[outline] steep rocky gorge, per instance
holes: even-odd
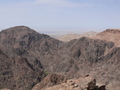
[[[5,88],[11,89],[14,90],[30,90],[38,83],[48,74],[56,73],[64,76],[68,79],[77,78],[87,75],[89,75],[97,80],[98,83],[102,83],[109,86],[109,90],[113,90],[112,87],[115,90],[118,90],[120,85],[120,77],[119,79],[120,73],[120,47],[115,46],[114,42],[96,39],[92,39],[85,37],[84,37],[67,42],[63,42],[50,37],[50,36],[44,34],[40,34],[33,30],[25,26],[16,26],[18,27],[14,27],[1,31],[0,34],[0,85],[0,89]]]

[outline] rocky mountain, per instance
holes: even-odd
[[[55,38],[59,40],[61,41],[66,42],[67,42],[74,39],[78,39],[82,37],[89,37],[93,36],[97,34],[96,32],[90,31],[92,32],[88,32],[81,34],[68,34],[61,36]]]
[[[73,79],[82,77],[88,75],[93,78],[97,80],[96,83],[101,83],[110,88],[106,90],[118,90],[119,90],[120,86],[120,77],[119,79],[120,74],[119,69],[120,71],[120,47],[117,47],[115,42],[107,41],[103,39],[92,38],[84,37],[77,39],[72,40],[68,42],[63,42],[53,38],[47,35],[38,33],[35,31],[25,26],[16,26],[18,27],[14,27],[1,31],[0,34],[0,89],[7,88],[13,90],[31,90],[31,89],[35,90],[36,86],[35,86],[37,83],[37,87],[40,87],[40,90],[44,89],[47,84],[47,87],[59,84],[61,84],[63,80],[64,79],[68,80],[69,79]],[[116,37],[120,37],[120,34],[119,36]],[[45,76],[48,75],[48,77]],[[106,33],[109,31],[105,32]]]
[[[15,27],[4,30],[0,32],[0,46],[1,52],[0,54],[2,54],[0,62],[1,65],[0,66],[1,71],[0,72],[1,73],[0,80],[0,88],[8,88],[14,90],[29,90],[36,84],[41,81],[42,78],[45,77],[45,73],[43,71],[44,69],[40,61],[40,60],[37,59],[36,55],[40,57],[42,60],[44,57],[44,61],[46,59],[44,55],[47,55],[48,52],[50,56],[55,51],[50,49],[56,49],[54,48],[58,46],[53,46],[52,43],[53,45],[52,41],[54,42],[55,40],[46,35],[42,35],[27,27],[23,26],[17,26],[19,27]],[[43,58],[38,55],[44,56]],[[51,42],[49,42],[49,39],[51,39]],[[50,44],[51,48],[49,46],[49,50],[48,47]],[[39,53],[39,54],[36,53],[40,52]],[[8,59],[3,59],[6,58]],[[57,40],[56,41],[57,43]]]

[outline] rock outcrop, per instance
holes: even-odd
[[[87,77],[83,77],[76,79],[72,79],[66,80],[66,81],[61,83],[57,85],[55,85],[51,87],[47,87],[43,89],[33,89],[36,90],[106,90],[106,85],[101,84],[97,84],[96,81],[97,80],[89,76]]]
[[[51,74],[46,77],[39,83],[35,86],[34,87],[32,90],[43,90],[49,87],[51,87],[55,85],[57,85],[61,83],[66,80],[64,76],[59,75],[55,74]]]

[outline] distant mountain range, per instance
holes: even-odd
[[[89,37],[93,36],[97,34],[96,32],[90,31],[92,32],[88,32],[81,34],[74,34],[70,33],[72,34],[67,34],[62,36],[54,37],[57,39],[64,42],[67,42],[74,39],[78,39],[82,37]]]
[[[45,34],[41,34],[28,27],[24,26],[18,26],[10,28],[1,31],[0,34],[0,89],[4,89],[5,88],[12,90],[61,90],[59,89],[66,90],[76,90],[75,88],[70,88],[74,86],[78,88],[77,90],[85,90],[86,87],[87,89],[88,90],[119,90],[120,88],[120,46],[119,48],[120,44],[119,37],[120,39],[120,34],[118,30],[109,29],[100,33],[96,34],[97,33],[90,34],[91,37],[80,37],[67,42],[60,41],[49,36]],[[105,86],[99,87],[98,88],[96,83],[99,83],[104,85]],[[64,86],[63,88],[60,86],[62,85]],[[70,82],[74,82],[74,84],[72,83]],[[90,78],[92,77],[93,79]]]

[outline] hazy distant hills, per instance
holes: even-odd
[[[81,34],[68,34],[61,36],[55,38],[59,40],[61,41],[66,42],[67,42],[71,40],[76,39],[83,37],[89,37],[93,36],[97,34],[96,32],[90,31],[92,32],[88,32]]]
[[[118,30],[112,30],[110,29],[97,34],[90,34],[91,37],[80,37],[82,38],[72,40],[68,42],[63,42],[53,38],[45,34],[41,34],[28,27],[24,26],[16,26],[18,27],[14,27],[3,30],[0,33],[0,89],[5,88],[7,88],[13,90],[31,90],[33,87],[33,90],[53,90],[46,87],[48,87],[55,86],[56,85],[60,85],[56,88],[59,90],[58,87],[61,88],[63,81],[67,79],[68,81],[64,83],[68,85],[70,79],[77,80],[77,86],[81,87],[83,83],[80,83],[79,80],[82,82],[86,82],[87,79],[87,81],[86,85],[91,82],[91,80],[88,76],[92,77],[92,83],[94,83],[93,86],[87,86],[87,88],[91,88],[95,90],[96,85],[96,81],[98,83],[102,83],[106,87],[106,90],[119,90],[120,86],[120,77],[119,79],[120,73],[120,47],[118,47],[120,42],[119,41],[120,35]],[[81,90],[85,90],[83,86]],[[97,89],[97,90],[101,90],[102,89]],[[86,76],[85,78],[82,76]],[[70,89],[73,90],[75,89]]]

